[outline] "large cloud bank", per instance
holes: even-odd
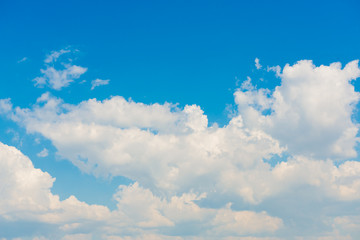
[[[352,83],[360,74],[357,61],[350,62],[343,69],[339,63],[317,67],[310,61],[301,61],[291,66],[287,64],[279,74],[281,85],[272,90],[255,88],[249,79],[234,93],[237,113],[225,127],[209,126],[207,117],[198,105],[188,105],[181,109],[171,104],[149,104],[137,103],[117,96],[101,101],[90,99],[73,106],[48,93],[44,93],[31,108],[13,107],[9,99],[0,100],[0,112],[22,126],[31,134],[40,134],[51,141],[56,148],[59,156],[70,161],[84,172],[99,177],[125,176],[135,182],[127,186],[120,186],[114,196],[117,202],[117,208],[111,212],[107,207],[83,203],[72,197],[63,201],[51,193],[53,179],[46,173],[34,168],[29,160],[16,149],[2,144],[0,160],[2,181],[1,192],[10,198],[0,200],[3,221],[17,221],[24,220],[46,223],[54,228],[51,234],[43,232],[39,236],[46,238],[52,235],[60,239],[269,239],[353,239],[360,236],[360,210],[357,206],[360,202],[360,162],[353,160],[357,155],[355,148],[358,143],[358,126],[353,117],[359,97]]]

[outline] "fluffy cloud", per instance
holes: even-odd
[[[352,121],[352,114],[359,99],[359,93],[355,91],[351,81],[360,76],[358,61],[349,62],[343,69],[340,63],[334,63],[329,66],[315,67],[311,61],[300,61],[292,66],[286,65],[281,74],[281,84],[271,93],[266,89],[250,90],[246,91],[240,90],[235,93],[235,100],[246,125],[251,128],[261,129],[288,147],[289,152],[296,154],[304,154],[315,157],[347,158],[356,157],[355,145],[358,141],[357,135],[358,125]],[[272,112],[268,115],[263,115],[264,111]]]
[[[1,196],[6,196],[0,200],[0,217],[10,221],[22,220],[43,222],[48,223],[58,223],[75,221],[81,219],[101,220],[109,214],[109,210],[106,207],[94,205],[88,205],[78,200],[73,196],[63,201],[59,201],[59,196],[52,194],[50,190],[55,179],[51,177],[48,173],[44,172],[39,169],[34,168],[31,161],[18,150],[13,147],[0,143],[0,168]]]
[[[189,230],[180,228],[186,223],[190,223],[198,227],[197,231],[199,235],[219,236],[255,234],[263,232],[271,233],[277,230],[283,226],[282,220],[278,218],[269,216],[266,212],[262,212],[258,213],[250,211],[235,211],[230,208],[231,204],[219,209],[203,208],[198,206],[195,202],[207,197],[203,194],[199,195],[192,193],[187,193],[180,196],[172,196],[169,200],[155,196],[150,190],[141,187],[136,183],[129,186],[120,186],[119,192],[114,196],[118,203],[117,205],[118,209],[113,213],[124,217],[120,218],[130,225],[144,228],[165,227],[171,227],[174,229],[180,229],[184,233]],[[201,233],[200,229],[206,229],[206,233]]]
[[[62,62],[61,65],[61,69],[55,68],[55,63],[60,56],[67,53],[70,53],[71,51],[67,49],[63,49],[59,51],[54,51],[49,55],[47,57],[44,62],[45,62],[45,69],[41,69],[42,76],[34,78],[35,86],[42,87],[46,85],[55,90],[60,90],[61,88],[69,86],[70,83],[79,78],[83,74],[87,71],[87,68],[81,67],[82,66],[73,65],[70,60],[70,63],[66,63]]]
[[[70,161],[82,171],[99,177],[124,176],[134,181],[133,185],[120,186],[114,197],[117,202],[117,208],[110,212],[105,210],[94,229],[82,221],[69,221],[62,224],[61,229],[69,235],[90,233],[103,239],[180,239],[179,234],[192,236],[185,239],[227,239],[271,239],[282,228],[282,236],[293,236],[304,221],[310,219],[318,232],[307,233],[297,239],[346,239],[357,234],[354,230],[349,237],[343,231],[357,225],[358,208],[352,217],[347,212],[348,207],[360,203],[360,162],[347,160],[356,155],[358,125],[351,118],[359,97],[350,81],[360,76],[357,60],[342,67],[338,63],[317,67],[310,61],[301,61],[292,66],[286,65],[282,72],[276,68],[282,84],[273,90],[258,89],[252,85],[250,76],[235,94],[238,113],[225,126],[209,125],[207,117],[198,105],[188,105],[181,109],[171,104],[149,104],[137,103],[117,96],[101,101],[90,99],[75,105],[68,104],[48,93],[43,94],[31,108],[13,107],[9,99],[0,100],[0,112],[27,129],[27,133],[39,133],[52,142],[61,157]],[[74,196],[59,203],[64,209],[71,209],[72,215],[45,212],[39,219],[51,219],[55,224],[72,216],[91,218],[85,210],[94,207],[77,201]],[[342,160],[339,164],[333,160]]]
[[[83,102],[76,106],[62,103],[62,101],[45,94],[39,100],[33,110],[16,108],[12,115],[13,120],[22,122],[29,132],[37,132],[51,140],[58,150],[58,154],[71,161],[83,171],[98,176],[124,176],[138,182],[153,191],[158,191],[168,194],[181,194],[193,190],[201,192],[215,191],[234,191],[232,187],[228,189],[219,184],[230,169],[234,169],[235,173],[239,174],[243,171],[251,171],[255,169],[269,169],[270,165],[262,161],[263,158],[270,158],[275,154],[280,154],[283,150],[276,141],[262,131],[255,130],[251,131],[243,127],[241,117],[234,118],[227,127],[221,128],[214,126],[208,127],[207,118],[198,106],[187,106],[182,110],[168,104],[162,105],[157,104],[149,105],[127,101],[120,97],[115,97],[102,101],[91,100]],[[237,193],[247,201],[254,202],[252,193],[239,189]]]
[[[151,233],[152,229],[158,227],[175,227],[180,223],[185,223],[189,222],[198,224],[202,230],[206,225],[207,232],[201,233],[200,229],[198,234],[215,234],[220,237],[231,232],[233,227],[238,229],[233,234],[249,234],[261,232],[274,232],[283,226],[282,220],[278,218],[269,216],[266,212],[232,211],[229,204],[226,208],[219,209],[201,208],[194,202],[206,196],[189,193],[179,196],[172,196],[169,200],[155,196],[150,190],[140,187],[138,183],[127,186],[120,186],[118,191],[114,196],[117,202],[117,209],[111,212],[106,207],[97,205],[89,205],[79,201],[73,196],[61,202],[58,196],[50,192],[54,179],[47,173],[34,168],[30,160],[15,148],[0,143],[0,157],[1,195],[7,197],[0,200],[0,214],[3,219],[14,222],[24,220],[59,225],[57,236],[64,236],[60,239],[92,239],[92,236],[110,234],[114,236],[124,236],[129,229],[135,231],[128,236],[135,236],[140,234]],[[92,226],[91,222],[96,222],[96,225],[92,227],[93,233],[83,233],[71,234],[74,230],[83,231]],[[255,226],[248,228],[249,224]]]
[[[277,111],[270,116],[260,115],[262,109],[272,107],[276,101],[268,97],[269,91],[263,89],[255,90],[249,86],[248,91],[236,94],[236,100],[242,115],[233,118],[227,126],[220,128],[216,126],[208,126],[207,118],[198,106],[187,106],[182,110],[170,104],[159,104],[147,105],[130,101],[117,97],[102,101],[92,99],[76,105],[64,104],[61,99],[51,97],[48,93],[41,96],[33,109],[23,109],[17,108],[11,113],[11,117],[25,126],[29,132],[38,133],[51,140],[57,149],[59,155],[71,161],[83,171],[98,176],[125,176],[156,192],[167,194],[181,194],[194,190],[200,192],[217,192],[236,194],[246,202],[257,204],[267,198],[301,185],[317,186],[323,189],[326,196],[344,200],[352,200],[360,198],[356,193],[359,189],[358,179],[347,168],[357,173],[359,168],[358,162],[347,162],[337,167],[330,161],[314,160],[308,157],[295,157],[286,162],[279,163],[273,167],[264,160],[283,153],[285,149],[276,140],[259,128],[263,127],[262,122],[277,121]],[[336,122],[350,120],[343,117],[333,116],[340,119]],[[320,124],[324,129],[319,134],[331,130]],[[308,129],[309,135],[318,129]],[[320,141],[309,137],[308,141]],[[243,118],[249,128],[244,127]],[[266,132],[272,129],[264,128]],[[241,109],[245,105],[247,109]],[[303,135],[307,134],[303,129]],[[314,156],[317,152],[311,152]],[[292,146],[289,142],[290,151]],[[294,134],[289,130],[289,134]]]

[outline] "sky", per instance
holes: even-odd
[[[16,1],[1,0],[0,8],[0,240],[86,240],[91,239],[120,240],[188,240],[212,239],[241,240],[348,240],[360,238],[360,124],[360,70],[358,60],[360,56],[360,3],[354,0],[334,1],[186,1],[93,1]]]

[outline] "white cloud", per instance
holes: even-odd
[[[346,160],[356,155],[354,148],[358,141],[357,137],[358,125],[353,122],[352,115],[359,98],[350,81],[360,76],[357,60],[342,67],[337,63],[326,66],[315,67],[311,61],[301,61],[292,66],[286,65],[280,74],[280,67],[275,69],[282,83],[272,91],[268,89],[256,89],[249,77],[235,94],[238,111],[225,126],[209,125],[207,117],[198,105],[190,105],[180,108],[172,104],[145,104],[128,101],[121,97],[114,97],[101,101],[90,99],[75,105],[65,103],[47,93],[43,94],[31,108],[13,108],[9,99],[0,100],[0,112],[25,127],[28,133],[39,133],[52,142],[61,157],[67,159],[83,171],[98,176],[124,176],[134,181],[132,185],[120,187],[114,197],[117,202],[117,208],[111,212],[98,206],[101,217],[95,229],[85,230],[90,227],[86,222],[78,220],[81,216],[88,220],[92,215],[86,212],[95,207],[79,202],[74,196],[57,204],[64,209],[64,213],[45,212],[38,219],[62,224],[60,230],[71,235],[73,230],[80,230],[75,234],[91,232],[93,237],[100,236],[104,239],[141,239],[147,236],[151,239],[169,239],[180,234],[200,239],[275,239],[277,229],[296,228],[311,218],[317,232],[297,237],[301,239],[348,239],[343,230],[358,225],[358,209],[354,210],[356,217],[343,214],[360,202],[360,162]],[[282,153],[291,156],[281,161],[276,161],[271,157],[280,158]],[[329,215],[336,218],[329,225]],[[340,164],[335,164],[333,160],[342,160]],[[282,206],[270,205],[278,202]],[[42,187],[49,192],[50,187]],[[351,236],[357,236],[354,230]],[[332,213],[326,212],[331,207]],[[269,207],[269,213],[264,211]]]
[[[245,128],[240,116],[234,117],[228,125],[222,128],[214,126],[208,127],[207,118],[197,105],[187,106],[182,110],[168,104],[162,105],[157,104],[149,105],[127,101],[120,97],[115,97],[101,102],[94,100],[85,101],[76,106],[63,103],[60,99],[53,98],[48,94],[44,94],[38,100],[41,105],[35,105],[32,110],[16,108],[12,118],[25,125],[29,132],[38,132],[52,141],[62,157],[70,160],[83,171],[100,176],[125,176],[156,192],[163,191],[168,194],[182,194],[194,190],[202,192],[220,191],[224,193],[234,193],[249,203],[258,204],[268,197],[275,196],[296,186],[305,185],[319,187],[327,197],[345,201],[360,199],[360,195],[354,194],[359,190],[358,179],[347,174],[348,165],[354,172],[358,167],[357,162],[347,162],[336,168],[331,161],[312,160],[302,157],[296,157],[286,163],[279,164],[272,168],[269,164],[263,161],[275,154],[281,154],[285,149],[280,147],[279,143],[259,129]],[[260,108],[266,108],[271,105],[267,102],[266,91],[247,91],[248,95],[245,99],[249,105],[256,101]],[[311,169],[318,169],[314,173]],[[239,104],[239,94],[237,100]]]
[[[47,157],[48,155],[48,151],[45,147],[42,151],[37,154],[38,157]]]
[[[120,186],[117,192],[114,196],[117,202],[117,209],[111,212],[106,207],[97,205],[89,205],[71,196],[67,200],[60,201],[58,196],[50,192],[54,179],[47,173],[34,168],[30,160],[15,148],[0,143],[0,183],[1,195],[8,197],[0,199],[0,213],[3,219],[14,222],[24,220],[31,222],[41,222],[49,224],[55,224],[59,226],[57,234],[62,239],[91,239],[97,235],[123,236],[132,228],[135,232],[131,235],[151,234],[154,227],[170,227],[177,228],[177,224],[186,223],[195,223],[203,227],[199,227],[198,234],[222,236],[229,235],[229,231],[233,231],[232,227],[237,228],[233,234],[268,232],[276,231],[283,226],[282,219],[270,216],[264,212],[259,213],[248,211],[233,211],[228,204],[226,208],[214,209],[200,207],[194,202],[207,196],[203,194],[199,195],[192,193],[186,193],[180,196],[172,196],[169,200],[155,196],[150,190],[140,187],[138,183],[127,186]],[[82,231],[86,229],[91,232],[71,234],[74,230]],[[247,227],[256,223],[257,226]],[[203,230],[205,226],[207,231]]]
[[[281,67],[277,65],[278,66],[267,67],[267,72],[271,72],[269,71],[275,72],[276,76],[279,77],[280,77],[281,73]]]
[[[33,79],[36,87],[41,87],[48,86],[53,89],[58,90],[62,89],[63,87],[67,87],[70,83],[79,78],[83,74],[87,71],[87,68],[81,67],[82,66],[73,65],[70,60],[70,63],[61,62],[61,69],[58,69],[54,64],[61,55],[71,52],[70,50],[65,50],[63,49],[59,51],[54,51],[49,55],[47,57],[44,62],[45,62],[45,69],[41,69],[40,71],[42,75]]]
[[[338,236],[342,236],[342,239],[359,239],[360,237],[360,215],[350,215],[346,216],[339,216],[334,218],[329,222],[332,226],[333,230],[333,232],[329,234],[330,236],[328,239],[331,239],[331,236]],[[338,238],[332,238],[335,239],[341,239],[340,237]],[[327,240],[327,238],[324,237],[324,240]]]
[[[262,68],[262,66],[259,62],[259,59],[257,58],[255,58],[255,65],[257,70],[258,68],[258,70]]]
[[[70,65],[65,65],[63,70],[58,70],[53,67],[47,66],[46,69],[42,69],[40,70],[43,75],[41,77],[37,77],[34,79],[35,83],[35,86],[39,87],[43,87],[44,85],[48,85],[52,88],[56,90],[60,90],[61,88],[69,86],[70,83],[79,78],[83,74],[87,71],[87,68],[75,65],[72,65],[68,64]]]
[[[27,60],[29,59],[27,57],[23,57],[23,58],[17,61],[17,63],[21,63],[26,61]]]
[[[261,131],[250,131],[244,128],[240,117],[234,118],[227,127],[221,128],[214,126],[208,127],[207,118],[198,106],[186,106],[183,110],[177,109],[168,104],[161,105],[157,104],[149,105],[127,101],[120,97],[115,97],[101,102],[94,100],[85,101],[76,106],[65,104],[59,99],[53,98],[46,94],[40,98],[41,106],[35,105],[34,110],[17,108],[12,117],[22,122],[29,132],[38,132],[53,142],[62,157],[70,160],[83,171],[100,176],[124,176],[134,180],[153,191],[158,190],[181,194],[188,191],[192,188],[199,191],[211,191],[214,187],[213,182],[220,182],[222,175],[230,169],[235,169],[238,173],[258,167],[269,168],[268,164],[263,162],[262,158],[269,158],[274,154],[280,154],[284,149],[280,148],[278,142]],[[253,201],[246,191],[237,191],[246,201]],[[220,185],[214,188],[223,191],[233,191],[233,189],[225,189]],[[61,113],[65,108],[67,113]]]
[[[65,236],[60,239],[62,240],[89,240],[93,239],[91,234],[73,234],[69,235],[65,235]]]
[[[92,87],[91,88],[92,91],[95,87],[106,85],[108,85],[110,80],[109,79],[105,80],[99,79],[94,79],[96,80],[92,80],[91,83]]]
[[[11,99],[9,98],[5,99],[0,99],[0,114],[6,114],[11,111],[12,107]]]
[[[247,79],[247,81],[246,79],[243,83],[242,81],[241,88],[241,89],[246,91],[250,91],[255,89],[251,82],[251,79],[248,75]]]
[[[215,227],[214,232],[226,232],[231,234],[240,235],[263,232],[273,232],[279,229],[283,224],[281,219],[277,219],[269,216],[266,212],[257,213],[249,211],[243,211],[234,213],[229,207],[225,209],[220,209],[217,213],[212,223]]]
[[[0,214],[2,218],[11,221],[22,220],[49,223],[59,223],[81,219],[96,220],[101,220],[109,214],[109,210],[106,207],[94,205],[88,205],[78,200],[73,196],[63,201],[59,201],[59,196],[52,194],[50,190],[55,179],[47,173],[35,168],[30,160],[19,151],[13,147],[0,143],[0,186],[1,196],[7,196],[0,200]]]
[[[300,61],[292,66],[286,64],[281,75],[282,85],[277,87],[271,95],[267,90],[262,89],[244,92],[239,90],[235,94],[235,100],[238,105],[239,112],[243,118],[246,126],[263,130],[275,138],[280,140],[281,144],[287,145],[292,153],[319,157],[348,158],[357,156],[354,148],[358,140],[356,136],[358,131],[358,125],[353,122],[351,117],[359,98],[359,93],[354,90],[351,80],[358,78],[360,74],[357,61],[350,62],[342,69],[340,63],[334,63],[328,66],[315,67],[311,61]],[[263,115],[262,111],[268,109],[271,115]]]
[[[230,208],[230,204],[223,208],[218,209],[204,208],[199,207],[195,202],[206,197],[204,194],[198,195],[191,193],[187,193],[180,196],[172,196],[169,200],[155,196],[150,190],[140,187],[137,182],[129,186],[120,186],[119,192],[114,196],[118,203],[117,208],[113,213],[115,217],[112,219],[121,219],[123,225],[125,223],[130,227],[146,229],[151,229],[155,227],[169,227],[179,231],[182,225],[188,223],[198,225],[197,234],[205,236],[214,236],[221,237],[230,235],[235,236],[243,234],[251,234],[265,232],[273,232],[283,227],[283,223],[280,218],[272,217],[265,212],[258,213],[250,211],[235,211]],[[122,230],[116,224],[113,230],[112,226],[108,226],[109,231],[120,234]],[[181,230],[186,234],[186,229]],[[201,229],[207,229],[203,233]]]
[[[72,51],[68,49],[62,49],[58,51],[53,51],[49,54],[47,56],[45,60],[44,61],[45,63],[49,63],[56,62],[59,57],[64,54],[69,53]]]

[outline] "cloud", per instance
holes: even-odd
[[[54,51],[49,55],[47,57],[44,62],[45,62],[45,69],[41,69],[40,71],[42,75],[33,79],[36,87],[42,87],[47,86],[51,88],[56,90],[60,90],[64,87],[67,87],[72,82],[79,78],[83,74],[87,71],[87,68],[81,67],[82,66],[73,65],[70,60],[70,63],[61,62],[61,69],[58,69],[54,64],[61,55],[71,52],[70,50],[65,50],[63,49],[59,51]]]
[[[91,235],[92,234],[70,234],[72,235],[68,234],[70,235],[66,235],[60,239],[63,240],[89,240],[93,239]]]
[[[57,155],[70,161],[82,171],[100,177],[124,176],[132,180],[134,184],[119,187],[114,196],[118,206],[113,212],[97,206],[101,216],[94,225],[88,224],[89,215],[85,211],[96,207],[79,201],[73,196],[59,204],[65,213],[45,213],[40,219],[52,219],[55,224],[61,222],[61,234],[91,234],[92,238],[114,239],[226,239],[274,239],[278,236],[292,237],[296,239],[347,239],[358,234],[355,230],[348,235],[345,230],[355,229],[358,224],[359,211],[356,207],[360,202],[360,162],[351,160],[356,154],[358,125],[354,122],[353,115],[359,96],[350,82],[360,76],[358,61],[349,62],[343,69],[338,62],[327,66],[314,66],[311,61],[300,61],[292,66],[287,65],[277,73],[282,83],[273,90],[258,88],[252,84],[250,76],[234,94],[237,111],[223,127],[209,125],[207,117],[198,105],[187,105],[182,108],[170,103],[158,104],[139,103],[116,96],[101,101],[90,99],[77,104],[69,104],[47,93],[39,97],[36,103],[29,108],[13,107],[9,99],[0,100],[0,112],[26,129],[28,133],[40,134],[51,141],[57,150]],[[77,220],[83,213],[85,221]]]
[[[195,202],[206,197],[204,194],[198,195],[191,193],[186,193],[180,196],[173,196],[168,200],[154,196],[152,192],[139,186],[137,182],[129,186],[120,186],[119,191],[114,197],[118,202],[117,209],[115,213],[128,218],[125,222],[139,227],[150,228],[164,226],[176,228],[187,222],[194,224],[199,226],[198,231],[204,227],[207,229],[205,235],[222,237],[228,235],[251,234],[265,232],[273,232],[283,227],[282,219],[270,216],[265,212],[258,213],[250,211],[235,211],[231,209],[231,203],[219,209],[203,208],[199,207]],[[182,229],[184,235],[187,230]]]
[[[191,189],[202,192],[218,191],[235,194],[247,202],[258,205],[265,199],[290,189],[294,186],[305,185],[324,188],[337,178],[339,171],[350,163],[345,163],[337,168],[330,162],[309,158],[318,152],[311,152],[307,158],[297,157],[285,164],[281,163],[272,168],[265,160],[284,152],[286,148],[280,146],[279,142],[264,132],[269,130],[253,123],[268,116],[257,117],[250,121],[253,113],[260,115],[259,111],[273,106],[272,99],[268,97],[269,92],[262,90],[249,90],[245,92],[236,92],[236,98],[239,108],[245,106],[240,115],[233,118],[228,125],[221,128],[214,126],[208,126],[207,118],[199,107],[194,105],[179,109],[169,104],[161,105],[157,104],[147,105],[126,100],[120,97],[115,97],[101,102],[93,99],[74,105],[64,104],[61,99],[54,98],[47,94],[42,95],[38,101],[41,105],[35,105],[33,110],[16,108],[12,118],[21,122],[29,132],[40,133],[53,142],[60,156],[69,160],[83,171],[98,176],[125,176],[156,192],[183,194]],[[323,190],[325,195],[332,198],[346,200],[359,199],[359,195],[351,193],[358,190],[356,182],[350,181],[345,189],[334,182],[333,188],[344,189],[340,191]],[[317,169],[322,174],[320,180],[316,172],[309,178],[303,178],[302,173],[310,174],[312,169]],[[279,172],[293,172],[280,178]],[[318,129],[306,129],[312,134]],[[289,150],[294,152],[293,146],[289,144]],[[321,132],[333,130],[333,126]],[[305,144],[312,140],[310,136]],[[298,176],[295,182],[292,176]],[[290,184],[281,184],[281,180]],[[323,173],[324,169],[332,169]],[[254,101],[258,106],[255,110]],[[302,136],[307,132],[302,130]],[[359,166],[353,162],[353,167]],[[291,135],[291,128],[287,131]],[[291,138],[286,142],[291,143]],[[318,127],[324,127],[323,123]],[[316,186],[313,182],[319,182]]]
[[[208,232],[201,232],[202,227],[198,227],[199,234],[209,234],[218,236],[229,235],[228,230],[232,231],[232,225],[237,228],[234,234],[266,232],[274,232],[283,226],[282,220],[278,218],[269,216],[266,212],[237,211],[231,210],[229,203],[226,208],[214,209],[200,207],[194,202],[205,197],[204,194],[187,193],[180,196],[172,196],[169,200],[155,196],[151,191],[142,187],[137,183],[127,186],[120,186],[114,197],[117,202],[117,208],[111,212],[104,206],[87,204],[78,200],[73,196],[60,202],[58,195],[53,195],[50,190],[55,179],[47,173],[33,167],[31,161],[19,151],[13,147],[0,143],[0,170],[1,194],[8,197],[0,199],[0,211],[2,220],[14,222],[24,220],[31,222],[40,222],[59,226],[56,235],[65,239],[92,239],[92,236],[102,235],[125,236],[129,229],[136,230],[136,234],[151,233],[153,228],[160,227],[170,227],[177,228],[178,224],[187,222],[206,227]],[[81,231],[92,229],[91,233],[71,234],[74,230]],[[257,224],[251,228],[247,226]]]
[[[258,68],[258,70],[262,68],[262,66],[259,62],[259,59],[257,58],[255,58],[255,65],[257,70]]]
[[[60,90],[64,87],[67,87],[72,82],[76,79],[80,78],[80,76],[86,72],[88,68],[84,68],[80,66],[72,65],[68,64],[70,65],[63,65],[66,67],[62,70],[58,70],[53,67],[47,66],[46,69],[42,69],[40,70],[43,75],[41,77],[37,77],[34,79],[35,85],[35,86],[40,87],[44,87],[42,86],[47,85],[51,88],[56,90]]]
[[[34,111],[17,108],[13,115],[14,119],[19,119],[29,132],[38,132],[53,142],[62,157],[70,160],[83,171],[98,176],[124,176],[136,181],[154,191],[162,191],[181,194],[188,191],[192,188],[199,191],[211,191],[214,187],[213,182],[221,182],[222,175],[230,169],[235,169],[239,172],[259,167],[268,169],[269,165],[261,160],[269,157],[275,154],[280,154],[284,149],[280,147],[277,141],[260,131],[249,131],[243,127],[241,117],[234,118],[227,127],[221,128],[214,126],[208,127],[207,118],[199,107],[195,105],[187,106],[181,110],[169,104],[160,105],[156,104],[148,105],[127,101],[120,97],[115,97],[101,102],[94,100],[85,101],[76,106],[65,104],[59,99],[53,98],[46,94],[40,98],[41,106],[35,106]],[[240,191],[236,192],[248,201],[255,201],[246,191]],[[215,187],[224,191],[233,191],[233,189],[225,189],[220,185]],[[46,101],[44,105],[41,101]]]
[[[26,61],[29,59],[27,57],[23,57],[23,58],[17,61],[17,63],[21,63]]]
[[[12,107],[11,99],[9,98],[5,99],[0,99],[0,113],[2,114],[6,114],[11,111]]]
[[[97,220],[101,219],[107,215],[109,211],[106,207],[94,205],[88,205],[78,200],[73,196],[63,201],[59,201],[59,196],[52,194],[50,190],[55,179],[47,173],[35,168],[30,160],[19,151],[13,147],[0,143],[0,169],[1,195],[7,197],[0,200],[0,208],[1,218],[10,221],[18,221],[22,220],[49,223],[59,223],[70,221],[74,221],[86,218],[90,220]]]
[[[108,85],[110,80],[94,79],[96,80],[92,80],[91,83],[92,87],[91,88],[92,91],[95,87],[106,85]]]
[[[69,53],[72,51],[68,49],[62,49],[58,51],[53,51],[49,54],[47,56],[45,60],[43,61],[46,63],[51,63],[56,62],[59,57],[64,54]]]
[[[345,236],[347,235],[349,239],[351,239],[350,234],[356,239],[360,238],[360,215],[350,215],[346,216],[339,216],[332,219],[331,223],[334,230],[334,233]]]
[[[281,67],[277,65],[278,66],[273,66],[269,67],[268,65],[267,70],[267,72],[275,72],[276,76],[279,77],[280,77],[281,73]]]
[[[42,151],[37,154],[38,157],[47,157],[48,155],[48,151],[45,147]]]
[[[292,66],[286,64],[281,75],[281,84],[271,93],[266,89],[261,89],[244,92],[240,90],[234,94],[239,113],[248,127],[262,130],[279,140],[283,144],[288,146],[289,151],[295,154],[304,154],[315,157],[350,158],[357,156],[354,148],[358,141],[357,135],[358,125],[352,121],[352,115],[359,98],[359,93],[355,91],[351,81],[359,77],[360,73],[357,61],[350,62],[342,69],[340,63],[334,63],[329,66],[314,66],[312,62],[303,60]],[[266,110],[272,113],[267,115],[262,114]]]

